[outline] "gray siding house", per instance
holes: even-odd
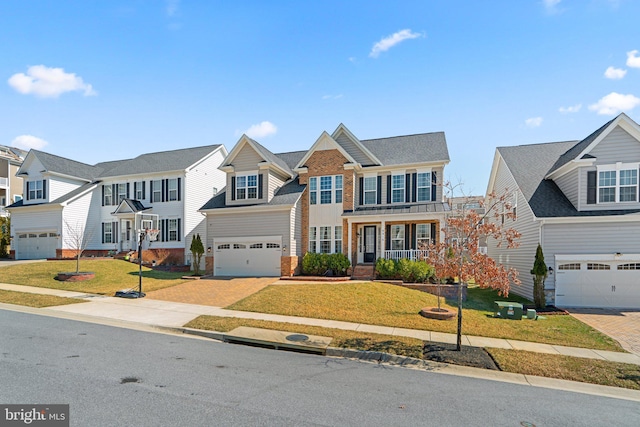
[[[638,181],[640,172],[640,126],[623,113],[605,124],[583,140],[496,148],[487,192],[514,191],[517,217],[510,226],[518,230],[522,235],[519,248],[506,250],[489,243],[488,254],[497,261],[518,270],[522,284],[512,288],[512,292],[531,299],[533,292],[533,280],[530,274],[538,242],[542,246],[550,274],[545,283],[546,303],[567,307],[595,307],[640,308],[640,198]]]

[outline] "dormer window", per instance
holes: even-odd
[[[236,200],[257,199],[258,193],[257,183],[258,183],[257,175],[247,175],[243,176],[236,176]]]
[[[27,187],[27,194],[29,200],[37,199],[41,199],[45,198],[44,195],[44,180],[39,180],[37,181],[29,181],[26,183]]]
[[[598,166],[597,170],[597,187],[598,203],[611,203],[638,202],[638,164],[633,164],[617,163],[613,165]]]

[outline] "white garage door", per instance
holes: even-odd
[[[556,258],[556,291],[556,298],[555,305],[562,307],[591,307],[614,308],[640,308],[640,256],[610,257],[595,256],[586,261],[583,255],[572,258]]]
[[[16,253],[16,259],[34,259],[55,258],[56,254],[57,240],[57,234],[53,232],[29,232],[27,233],[19,233],[14,241]]]
[[[232,238],[218,239],[214,240],[215,251],[214,258],[215,276],[280,276],[280,263],[282,251],[281,237],[270,237],[268,238],[255,238],[251,239],[243,238]]]

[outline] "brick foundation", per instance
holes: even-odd
[[[281,277],[290,277],[295,275],[299,275],[301,272],[301,258],[297,256],[281,256]]]
[[[205,273],[209,275],[213,275],[214,271],[214,256],[212,255],[209,255],[205,256]]]

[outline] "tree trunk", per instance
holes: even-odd
[[[459,280],[458,286],[458,307],[457,330],[457,335],[456,350],[461,352],[461,342],[462,320],[462,290],[463,284],[461,280]]]

